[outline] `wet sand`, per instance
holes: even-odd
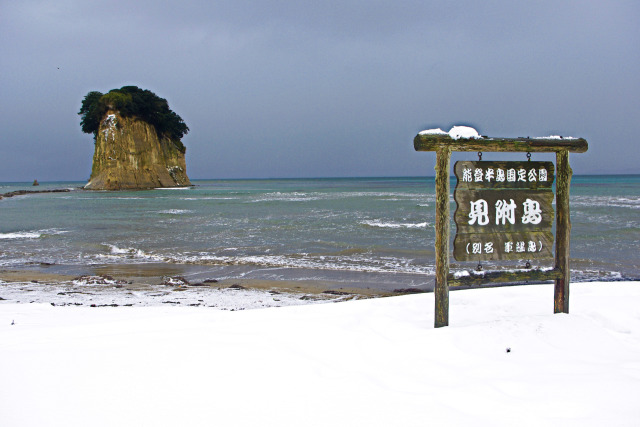
[[[53,305],[128,306],[144,306],[166,304],[213,307],[231,310],[306,304],[321,302],[333,302],[397,295],[404,292],[392,292],[370,289],[341,287],[336,288],[335,283],[319,281],[305,281],[234,279],[217,280],[213,279],[195,280],[172,275],[172,269],[154,268],[118,269],[110,267],[96,270],[96,275],[77,276],[28,270],[0,270],[0,297],[2,301],[26,303],[49,303]],[[117,275],[109,274],[115,270],[119,270]]]

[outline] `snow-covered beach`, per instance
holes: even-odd
[[[3,426],[78,425],[365,425],[369,426],[490,425],[636,426],[640,420],[640,282],[571,283],[570,314],[553,314],[553,285],[538,285],[452,291],[449,328],[433,329],[433,297],[432,293],[342,302],[229,312],[207,307],[158,306],[144,307],[83,307],[0,301],[0,422]]]

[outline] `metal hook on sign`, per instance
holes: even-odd
[[[482,263],[478,263],[477,268],[476,266],[476,271],[480,272],[483,271],[483,268],[481,264]]]
[[[526,157],[527,155],[527,160],[530,161],[531,161],[531,153],[529,152],[527,152]]]
[[[525,265],[525,269],[531,269],[532,267],[530,261],[527,260],[526,264]]]
[[[476,154],[478,154],[479,161],[482,161],[482,152],[480,151]]]

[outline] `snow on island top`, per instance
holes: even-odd
[[[448,133],[443,131],[439,128],[420,131],[418,135],[449,135],[453,140],[462,139],[483,139],[474,128],[466,126],[453,126]]]

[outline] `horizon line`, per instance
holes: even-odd
[[[254,177],[232,178],[192,178],[191,181],[226,181],[257,180],[306,180],[337,179],[400,179],[423,178],[435,178],[435,175],[398,175],[392,176],[328,176],[324,177],[320,176],[308,177]],[[640,174],[622,173],[623,174],[605,173],[595,173],[593,174],[573,174],[572,177],[581,176],[640,176]],[[71,182],[75,183],[80,182],[89,182],[85,180],[38,180],[39,183],[66,182]],[[30,180],[24,181],[0,181],[0,183],[11,184],[28,183],[26,184],[34,182]],[[455,175],[451,174],[449,178],[455,178]]]

